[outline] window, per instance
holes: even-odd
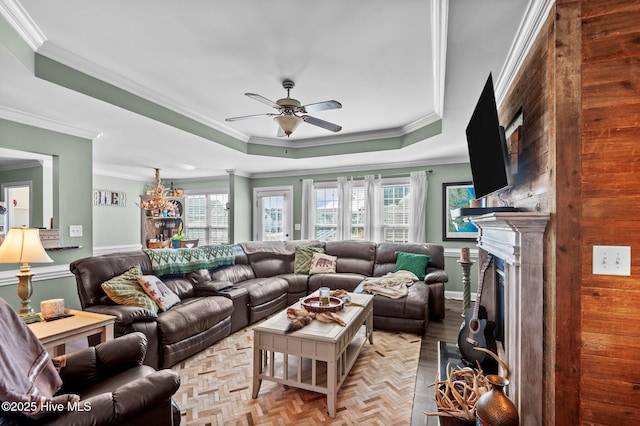
[[[337,187],[324,186],[315,188],[315,207],[316,211],[315,238],[320,240],[329,241],[337,239],[338,207],[338,191]]]
[[[314,230],[314,238],[327,241],[336,240],[339,235],[355,240],[364,240],[366,235],[370,235],[370,239],[378,241],[395,242],[408,242],[410,238],[411,202],[410,192],[410,182],[408,178],[383,179],[379,185],[374,186],[376,194],[368,200],[364,181],[351,182],[351,198],[343,203],[349,203],[350,212],[343,212],[339,200],[339,183],[316,183],[313,188],[315,215]],[[377,223],[367,224],[367,217],[372,217]],[[373,209],[374,214],[367,214],[367,209]],[[340,226],[349,227],[341,230]]]
[[[226,207],[228,202],[228,193],[217,193],[213,194],[188,195],[186,198],[186,233],[189,239],[199,239],[199,245],[225,244],[229,244],[228,219],[228,211]]]
[[[352,189],[351,212],[351,240],[363,240],[365,233],[365,217],[366,219],[365,210],[365,189],[364,185],[360,185],[356,186],[355,183]]]
[[[408,182],[391,181],[387,182],[383,181],[382,188],[383,215],[382,222],[382,240],[388,242],[409,242],[409,237],[410,198],[409,197],[410,187]]]

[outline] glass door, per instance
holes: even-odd
[[[254,191],[254,199],[256,208],[254,216],[254,239],[260,241],[283,241],[291,239],[292,235],[292,188],[256,188]]]

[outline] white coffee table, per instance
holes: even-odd
[[[347,323],[345,327],[332,323],[322,323],[315,320],[300,330],[288,334],[284,333],[289,323],[285,310],[268,319],[254,328],[253,398],[257,398],[262,380],[267,380],[327,395],[327,410],[330,417],[334,418],[336,414],[336,402],[337,392],[349,373],[366,341],[373,343],[372,333],[373,327],[373,295],[350,293],[352,302],[365,306],[347,306],[341,311],[335,314]],[[299,302],[292,307],[300,308]]]

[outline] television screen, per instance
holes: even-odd
[[[492,194],[511,185],[511,177],[508,154],[504,133],[504,128],[500,126],[498,116],[493,83],[491,73],[489,76],[467,127],[466,132],[473,183],[476,199]]]

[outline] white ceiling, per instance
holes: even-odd
[[[329,150],[350,141],[398,137],[442,117],[443,133],[400,149],[296,159],[246,154],[218,143],[215,137],[205,138],[37,77],[8,52],[0,38],[0,116],[94,138],[94,167],[95,173],[152,180],[154,167],[161,167],[163,179],[208,178],[227,175],[226,169],[253,176],[326,170],[359,170],[468,161],[464,129],[489,72],[499,76],[530,0],[370,0],[366,2],[327,0],[304,2],[293,0],[203,0],[184,2],[161,0],[55,0],[0,0],[0,11],[10,23],[19,22],[36,52],[191,118],[240,142],[288,147],[330,144]],[[304,104],[334,99],[342,103],[342,109],[312,113],[316,117],[344,127],[337,135],[303,122],[288,141],[275,138],[277,124],[268,118],[225,123],[227,117],[276,111],[243,95],[251,91],[274,101],[287,95],[280,82],[287,77],[297,83],[290,95]]]

